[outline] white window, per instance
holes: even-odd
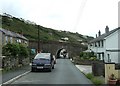
[[[17,40],[19,41],[19,43],[23,42],[20,40],[22,39]]]
[[[10,37],[10,42],[13,43],[13,39],[14,38]]]
[[[8,43],[8,36],[5,37],[6,43]]]
[[[97,47],[97,43],[95,41],[95,47]]]
[[[100,47],[100,41],[98,41],[98,47]]]
[[[101,44],[101,46],[104,47],[104,43],[102,39]]]
[[[111,62],[110,55],[111,54],[107,54],[108,58],[108,62]]]

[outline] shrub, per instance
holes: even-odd
[[[92,73],[88,73],[87,75],[86,73],[86,77],[89,79],[95,78],[94,77]]]
[[[92,78],[91,81],[96,85],[100,85],[104,83],[100,80],[96,78]]]
[[[3,46],[2,50],[2,54],[5,56],[10,56],[14,57],[18,56],[19,52],[19,47],[15,44],[8,43],[9,44],[5,44],[7,45]]]
[[[92,81],[94,83],[92,84],[99,85],[103,84],[103,83],[100,79],[95,77],[92,73],[88,73],[87,75],[86,73],[86,77]]]
[[[94,54],[94,52],[80,52],[80,56],[79,54],[81,60],[87,59],[88,60],[97,60],[97,58]]]
[[[29,53],[28,54],[28,49],[22,45],[20,44],[13,44],[9,43],[5,45],[4,45],[2,49],[2,53],[4,56],[15,57],[13,58],[18,57],[25,57],[23,58],[28,57]]]
[[[19,57],[26,57],[24,58],[28,57],[29,53],[28,54],[28,49],[22,45],[20,43],[19,45],[19,49],[20,49],[19,53]]]

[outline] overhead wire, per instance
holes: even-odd
[[[78,14],[75,25],[73,29],[75,32],[79,24],[79,22],[83,13],[83,11],[87,2],[87,0],[82,0],[82,2],[81,2]]]

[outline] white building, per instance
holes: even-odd
[[[93,51],[97,56],[97,58],[106,62],[109,62],[120,63],[120,28],[117,28],[113,30],[109,31],[108,25],[107,27],[106,25],[105,32],[105,33],[101,35],[101,34],[100,30],[98,33],[98,37],[94,38],[96,39],[91,40],[88,46],[88,50]]]

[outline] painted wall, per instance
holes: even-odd
[[[106,39],[106,43],[105,46],[106,44],[106,49],[109,50],[118,49],[118,31],[115,32],[104,39]]]
[[[105,82],[107,85],[110,75],[113,74],[114,74],[116,78],[120,78],[120,70],[115,70],[115,64],[105,64]]]
[[[110,51],[106,51],[106,56],[105,54],[106,59],[105,57],[106,61],[105,59],[106,63],[108,60],[108,53],[110,56],[111,63],[112,62],[118,63],[118,54],[119,46],[118,42],[119,40],[118,35],[118,31],[116,31],[116,32],[112,34],[106,38],[106,45],[105,43],[106,47],[106,50],[112,50]]]

